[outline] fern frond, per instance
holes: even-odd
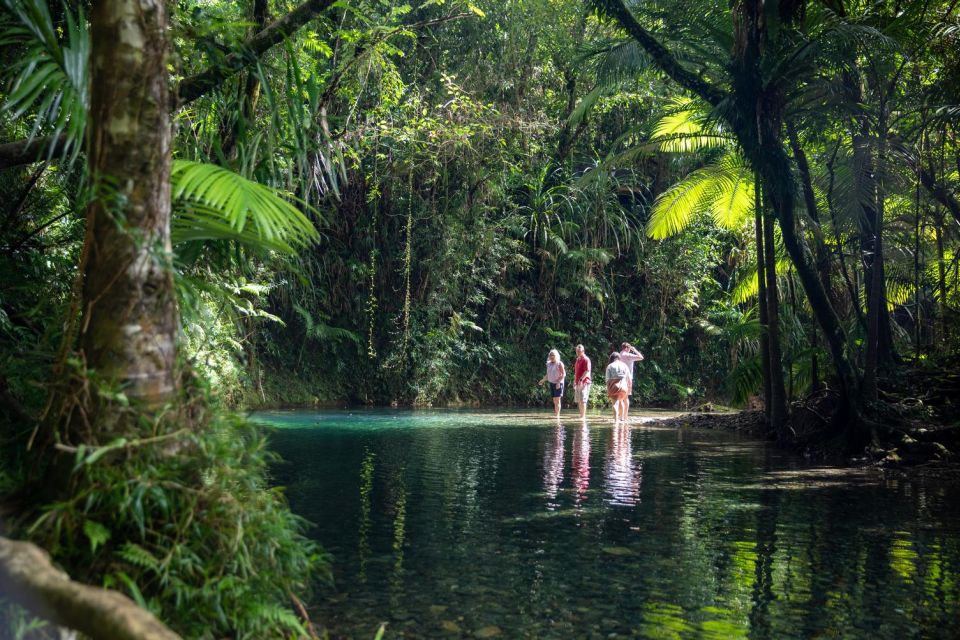
[[[146,549],[136,543],[128,542],[118,551],[118,555],[127,562],[138,567],[155,571],[159,569],[160,565],[160,561],[151,553]]]

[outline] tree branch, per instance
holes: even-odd
[[[669,50],[641,25],[621,0],[593,0],[594,4],[605,14],[615,19],[627,33],[637,41],[652,58],[657,67],[678,84],[715,107],[727,98],[726,92],[699,77],[681,65]]]
[[[929,192],[932,197],[947,208],[951,213],[957,222],[960,223],[960,203],[954,195],[947,189],[945,185],[937,181],[932,173],[922,166],[922,161],[918,158],[914,168],[918,173],[921,183]]]
[[[28,140],[22,140],[0,144],[0,171],[10,167],[25,165],[40,161],[45,152],[48,152],[50,144],[55,140],[51,135],[46,137],[38,137]],[[66,144],[67,138],[64,134],[56,139],[52,155],[60,155]]]
[[[67,574],[53,566],[47,553],[32,543],[14,541],[0,537],[0,595],[55,624],[82,632],[95,640],[181,640],[178,636],[148,611],[138,606],[126,596],[116,591],[97,588],[72,581]]]
[[[246,40],[241,46],[240,51],[229,54],[223,61],[195,75],[182,80],[178,88],[178,106],[192,102],[214,88],[261,56],[268,50],[288,37],[309,21],[322,13],[333,4],[335,0],[307,0],[297,8],[269,25]]]
[[[231,53],[221,62],[195,75],[183,79],[171,99],[175,101],[174,108],[191,102],[218,86],[237,72],[248,66],[272,47],[287,38],[308,22],[329,8],[336,0],[307,0],[297,8],[250,37],[241,46],[240,51]],[[53,136],[48,136],[0,144],[0,171],[13,167],[37,162],[54,141]],[[53,155],[59,154],[66,140],[64,135],[56,141]]]

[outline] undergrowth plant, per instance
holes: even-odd
[[[18,522],[16,533],[47,549],[74,579],[123,591],[186,638],[272,638],[308,636],[304,623],[294,611],[316,581],[329,579],[326,555],[304,535],[308,522],[290,512],[280,487],[270,487],[269,466],[277,461],[258,426],[235,414],[210,408],[208,396],[187,404],[174,418],[161,418],[139,430],[143,437],[121,437],[101,446],[58,447],[66,454],[51,470],[57,474],[61,466],[69,475],[68,497],[37,506]]]

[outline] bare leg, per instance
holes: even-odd
[[[553,402],[555,411],[555,415],[558,419],[560,417],[561,403],[561,398],[557,397],[553,397]]]

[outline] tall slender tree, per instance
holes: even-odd
[[[82,311],[80,347],[87,366],[106,382],[121,385],[127,398],[155,408],[173,399],[176,391],[177,313],[170,262],[171,251],[170,222],[171,125],[169,116],[167,18],[166,5],[150,0],[105,0],[95,3],[91,15],[91,108],[88,130],[89,165],[94,197],[88,209],[84,249]]]

